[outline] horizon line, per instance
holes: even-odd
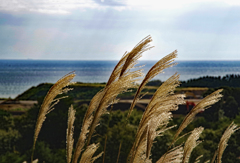
[[[15,60],[30,61],[120,61],[116,59],[117,60],[112,59],[108,60],[103,60],[99,59],[93,60],[89,59],[85,59],[79,60],[81,59],[76,60],[66,59],[0,59],[1,60]],[[240,59],[235,60],[231,59],[209,59],[207,60],[203,59],[189,60],[179,59],[181,60],[176,60],[173,62],[180,61],[240,61]],[[161,59],[151,60],[143,59],[139,59],[139,61],[158,61]]]

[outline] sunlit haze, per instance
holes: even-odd
[[[153,41],[151,45],[156,46],[150,51],[144,53],[142,59],[147,60],[157,60],[176,49],[178,50],[178,60],[240,60],[240,53],[238,49],[240,41],[240,1],[236,0],[183,0],[179,1],[175,0],[120,0],[32,0],[0,0],[0,59],[30,59],[53,60],[119,60],[125,51],[129,51],[142,39],[148,35],[152,36]]]

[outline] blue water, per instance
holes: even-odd
[[[108,79],[117,61],[60,61],[26,60],[0,60],[0,97],[9,97],[13,98],[33,86],[36,86],[41,83],[54,83],[63,76],[74,70],[76,74],[74,81],[87,82],[106,82]],[[164,81],[176,72],[177,72],[181,75],[180,80],[187,80],[193,78],[197,78],[203,76],[223,76],[227,74],[240,74],[240,61],[177,61],[179,64],[176,66],[166,69],[165,73],[161,74],[154,78]],[[146,73],[156,61],[140,61],[139,65],[145,64],[144,73]]]

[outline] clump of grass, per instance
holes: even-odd
[[[105,87],[94,96],[91,101],[84,117],[80,134],[73,155],[73,136],[74,128],[73,124],[75,119],[75,111],[72,106],[69,108],[68,119],[66,157],[68,163],[92,163],[104,153],[102,152],[94,156],[99,146],[99,143],[92,143],[91,139],[96,128],[99,124],[100,119],[102,115],[108,113],[107,107],[117,102],[118,102],[117,97],[120,94],[128,91],[132,88],[137,88],[136,94],[130,107],[129,112],[126,118],[126,124],[127,126],[128,119],[135,105],[140,98],[141,92],[147,83],[157,75],[163,72],[164,69],[175,65],[174,60],[177,56],[177,50],[174,51],[157,62],[148,72],[142,80],[140,85],[135,84],[140,81],[143,74],[141,69],[133,70],[143,52],[152,48],[149,44],[152,40],[150,36],[147,36],[134,47],[131,52],[126,52],[115,67]],[[169,122],[172,118],[172,111],[176,111],[178,109],[178,105],[183,104],[185,95],[179,94],[174,94],[175,89],[179,86],[179,75],[176,73],[163,83],[156,91],[152,97],[142,116],[142,118],[139,124],[133,145],[127,159],[127,162],[132,163],[139,162],[146,163],[151,163],[151,151],[155,138],[162,135],[166,131],[176,126],[168,126]],[[201,111],[203,111],[221,99],[221,89],[214,92],[205,98],[192,109],[187,115],[178,129],[166,153],[160,157],[157,163],[188,163],[192,151],[201,141],[198,140],[200,135],[203,131],[203,127],[195,128],[191,133],[184,145],[182,144],[176,147],[171,148],[179,138],[180,133],[191,123],[196,115]],[[65,88],[75,76],[75,73],[70,73],[62,78],[54,84],[47,94],[39,111],[38,117],[34,134],[33,151],[41,128],[47,114],[53,110],[53,106],[62,98],[65,98],[66,96],[55,99],[57,95],[64,93],[72,89],[70,88]],[[217,156],[217,162],[221,163],[222,154],[227,145],[227,141],[234,132],[239,129],[237,126],[232,123],[226,130],[221,139],[217,150],[212,162],[213,162]],[[119,158],[121,149],[121,142],[118,155],[117,162]],[[194,161],[197,163],[202,156],[200,156]],[[31,160],[33,160],[33,152],[32,156]]]

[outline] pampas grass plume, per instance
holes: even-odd
[[[65,93],[73,89],[69,88],[64,88],[71,84],[73,83],[69,82],[75,77],[75,73],[69,73],[57,81],[50,89],[45,97],[43,102],[39,111],[38,118],[36,124],[34,136],[33,150],[32,155],[32,161],[33,159],[33,155],[35,147],[36,142],[40,131],[43,123],[46,118],[46,115],[54,109],[53,107],[58,103],[60,99],[68,97],[66,96],[62,97],[55,99],[55,98],[57,95]]]
[[[204,129],[203,127],[198,127],[200,128],[195,128],[192,132],[191,134],[186,141],[184,146],[184,150],[183,161],[181,162],[186,163],[190,162],[189,161],[190,156],[193,149],[200,143],[202,142],[200,141],[198,141],[198,140],[200,136],[200,135]]]
[[[174,143],[177,138],[184,128],[186,128],[193,120],[197,113],[198,114],[200,112],[205,110],[215,103],[219,101],[222,96],[220,93],[221,93],[223,89],[220,89],[212,93],[206,97],[201,101],[187,114],[182,123],[178,129],[170,146]]]
[[[221,161],[223,153],[226,148],[228,144],[227,143],[231,136],[234,132],[240,129],[240,127],[239,127],[235,124],[233,123],[235,122],[232,122],[225,131],[221,138],[219,143],[218,148],[212,160],[212,163],[214,162],[216,156],[217,154],[217,158],[216,162],[219,163],[223,162]]]

